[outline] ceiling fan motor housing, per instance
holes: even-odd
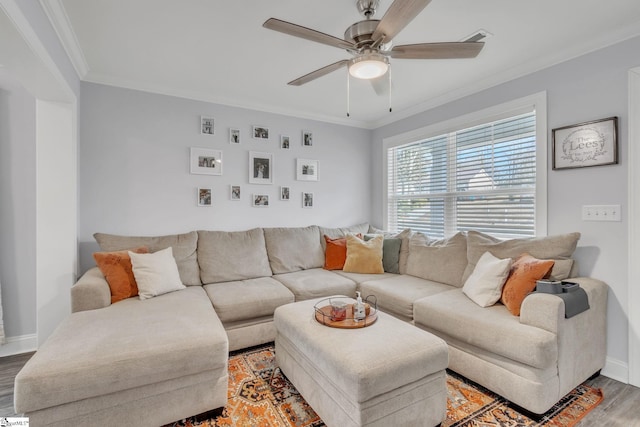
[[[344,34],[344,38],[349,41],[353,41],[356,45],[358,49],[365,45],[369,45],[373,43],[372,36],[380,21],[378,20],[363,20],[365,21],[360,21],[348,27]]]

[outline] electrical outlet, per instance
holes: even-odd
[[[582,208],[582,219],[585,221],[621,221],[620,205],[583,205]]]

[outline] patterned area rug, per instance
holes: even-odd
[[[296,390],[275,364],[275,354],[273,345],[266,345],[231,353],[229,361],[229,378],[228,403],[220,415],[197,416],[165,426],[178,427],[320,427],[325,425],[319,417]],[[536,426],[561,427],[572,427],[604,399],[602,391],[583,384],[575,389],[539,419],[534,420],[521,413],[506,400],[452,372],[448,372],[447,379],[448,394],[447,411],[447,419],[442,423],[442,427],[469,427],[473,426],[492,427],[504,426],[523,427]]]

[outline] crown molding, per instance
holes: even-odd
[[[147,82],[123,79],[90,71],[82,81],[99,84],[180,98],[223,105],[230,107],[251,110],[297,118],[311,120],[357,128],[368,129],[372,129],[369,122],[360,120],[356,120],[349,118],[340,118],[333,116],[309,113],[294,109],[274,107],[273,105],[269,105],[256,103],[240,103],[236,100],[232,100],[224,97],[218,97],[206,95],[199,91],[177,90],[161,85],[151,84]]]
[[[85,78],[89,71],[89,66],[84,55],[63,4],[61,0],[40,0],[43,9],[48,17],[76,71],[81,80]]]
[[[376,129],[424,112],[437,107],[460,99],[499,85],[525,76],[599,50],[630,39],[634,37],[640,36],[640,21],[622,28],[617,31],[609,33],[599,39],[557,51],[553,56],[530,61],[494,74],[487,78],[478,80],[473,83],[442,94],[410,107],[397,111],[381,119],[367,122],[369,128]]]

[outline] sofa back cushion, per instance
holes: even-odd
[[[406,274],[407,264],[409,252],[410,240],[411,236],[415,233],[412,230],[407,228],[400,232],[390,232],[378,229],[370,225],[368,233],[371,234],[384,234],[385,239],[394,238],[400,239],[401,241],[399,256],[398,261],[398,273],[402,274]]]
[[[553,259],[555,263],[550,275],[557,280],[563,280],[570,276],[573,262],[570,258],[575,250],[581,234],[577,232],[565,234],[533,238],[526,238],[502,240],[477,231],[468,231],[467,236],[467,258],[468,264],[464,274],[464,281],[470,276],[480,258],[485,252],[489,252],[497,258],[517,258],[525,252],[538,259]]]
[[[144,236],[125,236],[101,233],[95,233],[94,237],[102,251],[110,252],[115,251],[129,250],[140,247],[146,246],[151,253],[171,247],[173,255],[176,261],[181,280],[184,285],[190,286],[201,285],[197,253],[198,234],[194,231],[189,233],[181,234],[150,237]]]
[[[314,268],[321,268],[324,264],[325,259],[323,249],[320,240],[319,226],[313,226],[304,227],[278,228],[263,228],[270,268],[274,274],[281,274]]]
[[[222,231],[212,231],[198,230],[198,246],[197,255],[202,283],[206,284],[273,276],[269,263],[263,230],[259,228],[249,230],[232,232]]]
[[[458,233],[447,239],[435,240],[430,238],[422,233],[415,233],[410,240],[409,252],[406,273],[410,275],[458,287],[461,287],[464,283],[462,279],[467,263],[467,242],[464,233]]]

